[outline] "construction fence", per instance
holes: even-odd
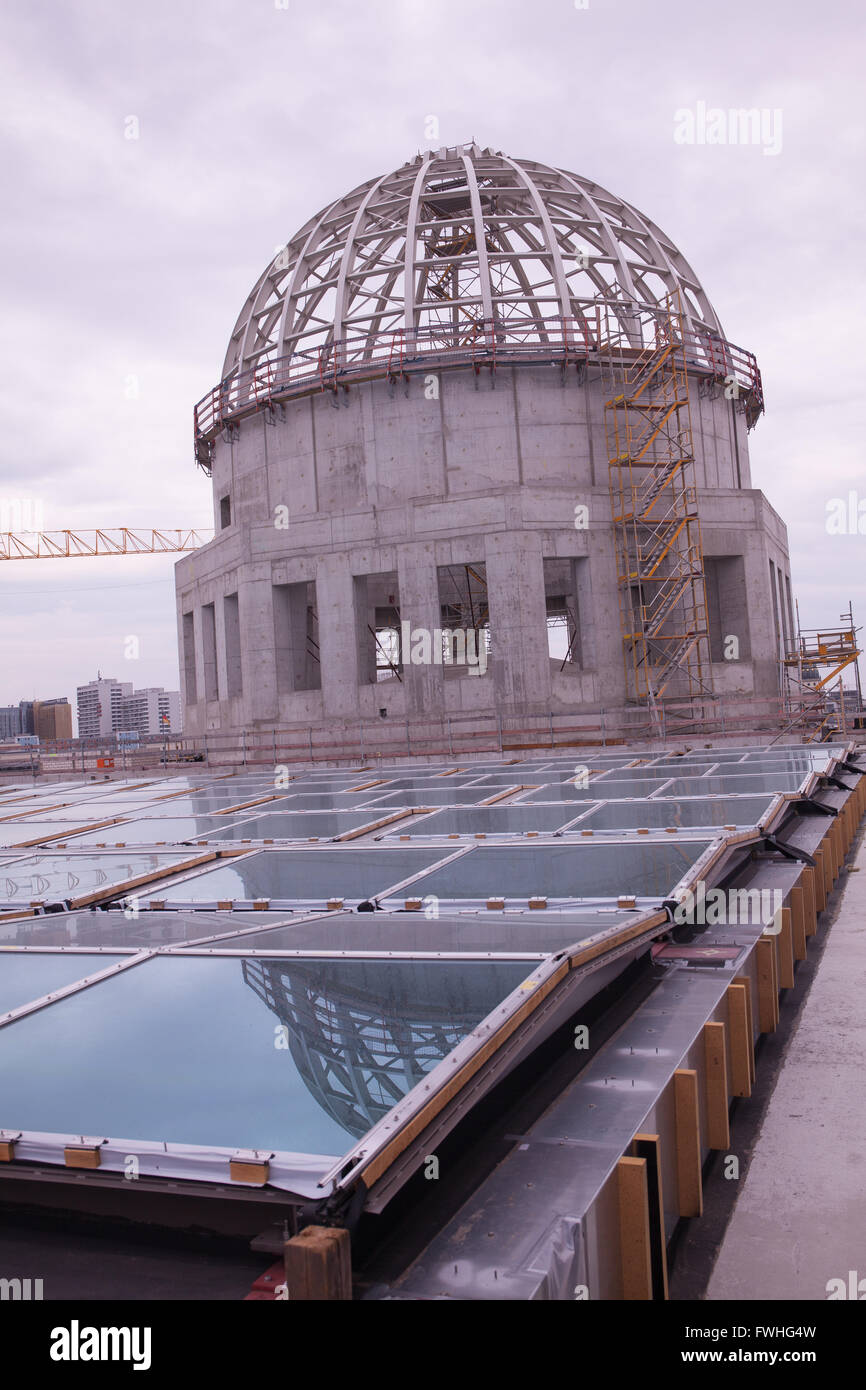
[[[37,748],[0,747],[0,773],[42,776],[79,773],[93,776],[132,775],[162,767],[165,771],[273,767],[296,764],[374,764],[415,758],[438,759],[516,756],[644,744],[744,742],[771,743],[775,738],[819,742],[850,735],[864,719],[829,714],[813,700],[796,703],[778,698],[718,698],[659,705],[655,714],[640,706],[590,712],[550,713],[514,718],[473,714],[414,719],[332,723],[325,725],[211,733],[196,737],[165,737],[128,747],[113,736],[99,740],[44,742]]]

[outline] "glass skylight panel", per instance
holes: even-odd
[[[165,853],[125,852],[85,853],[78,855],[41,852],[0,866],[0,907],[10,908],[21,907],[26,909],[31,901],[53,902],[79,899],[94,893],[109,892],[113,885],[121,885],[140,876],[160,872],[167,874],[196,856],[193,850],[185,852]]]
[[[420,836],[438,836],[455,834],[470,836],[478,834],[497,835],[517,835],[529,832],[550,833],[559,829],[577,814],[580,808],[510,804],[496,806],[438,810],[428,817],[415,817],[410,821],[396,825],[385,833],[391,838],[409,834],[413,839]]]
[[[222,933],[236,933],[246,927],[260,927],[285,920],[285,912],[214,912],[150,911],[141,906],[137,913],[133,903],[125,910],[91,911],[87,910],[45,914],[0,921],[0,942],[4,947],[113,948],[126,950],[153,949],[186,942]],[[0,962],[0,979],[6,963],[5,954]]]
[[[482,912],[450,915],[428,916],[424,910],[416,912],[379,912],[364,919],[361,931],[357,913],[335,913],[319,919],[234,937],[227,936],[194,949],[277,951],[295,950],[388,953],[440,952],[478,955],[512,953],[542,956],[580,942],[600,932],[634,919],[634,913],[609,909],[572,911],[537,911],[515,914]]]
[[[644,776],[649,775],[660,777],[671,777],[687,775],[691,777],[701,776],[708,772],[716,760],[689,763],[684,766],[682,760],[653,764],[648,768],[623,770],[615,775],[622,776],[629,775],[633,772],[640,772]]]
[[[674,799],[663,798],[630,802],[613,802],[601,804],[578,822],[566,834],[578,834],[585,830],[614,832],[640,828],[648,829],[674,827],[686,829],[713,826],[750,826],[758,823],[774,800],[773,796],[764,795],[760,797],[741,797]]]
[[[339,1156],[423,1077],[526,977],[527,966],[518,962],[295,961],[158,956],[0,1030],[0,1091],[6,1128]]]
[[[506,789],[499,786],[479,786],[460,788],[433,788],[414,791],[399,791],[382,798],[377,804],[383,808],[401,806],[413,807],[426,806],[475,805]]]
[[[100,845],[161,845],[231,838],[231,831],[234,820],[217,817],[146,817],[122,822],[109,826],[76,834],[74,829],[69,829],[70,848]]]
[[[73,955],[6,952],[0,962],[0,1016],[75,982],[105,969],[112,963],[112,959],[97,955],[71,954]],[[0,1044],[4,1030],[0,1028]]]
[[[443,858],[447,850],[437,849],[344,846],[337,848],[262,851],[221,864],[158,892],[151,890],[150,896],[172,902],[250,901],[268,899],[274,902],[310,901],[324,904],[328,899],[340,898],[354,902],[381,895],[386,890]]]
[[[81,827],[80,823],[73,820],[0,822],[0,847],[8,847],[35,841],[60,833],[74,835]]]
[[[752,794],[763,792],[784,792],[797,790],[806,774],[781,772],[752,775],[726,774],[722,776],[714,775],[702,778],[678,778],[659,795],[664,798],[668,797],[718,795],[741,793]]]
[[[785,770],[792,772],[800,772],[803,777],[812,771],[823,771],[828,760],[823,752],[810,753],[806,752],[797,752],[783,755],[750,758],[737,769],[744,774],[765,773],[774,773]]]
[[[129,816],[138,811],[139,815],[146,810],[146,803],[124,804],[113,804],[102,801],[97,802],[90,801],[79,803],[46,807],[32,815],[28,815],[25,819],[37,825],[44,820],[53,821],[59,818],[73,822],[84,824],[95,821],[101,821]]]
[[[672,776],[676,775],[677,769],[671,771],[664,767],[658,767],[654,766],[626,767],[617,768],[606,771],[603,776],[593,776],[591,780],[601,788],[613,782],[638,782],[642,780],[652,780],[661,781]],[[591,763],[586,765],[591,768]]]
[[[709,845],[707,840],[604,843],[572,842],[562,845],[473,846],[467,853],[421,877],[411,885],[411,896],[482,901],[498,897],[525,902],[531,897],[540,894],[552,899],[607,898],[628,895],[653,898],[667,895]]]
[[[281,793],[263,793],[267,800],[242,795],[233,797],[207,795],[203,797],[196,794],[155,803],[139,812],[138,816],[142,818],[212,816],[222,813],[226,807],[240,805],[251,812],[258,807],[248,807],[247,802],[260,800],[260,805],[268,810],[277,809],[283,810],[288,809],[289,798]],[[233,817],[241,812],[232,812]]]
[[[381,805],[383,793],[387,790],[382,786],[378,786],[359,793],[311,793],[294,796],[287,794],[283,803],[266,809],[290,811],[318,810],[323,811],[339,811],[352,810],[358,806]]]
[[[247,820],[235,819],[232,825],[225,828],[223,838],[235,840],[289,840],[300,841],[314,838],[323,839],[334,838],[365,826],[374,824],[388,814],[393,814],[393,810],[385,812],[371,808],[366,810],[336,811],[283,812],[250,816]]]
[[[621,799],[625,797],[642,797],[656,791],[664,785],[663,780],[640,779],[607,781],[591,778],[585,787],[569,782],[544,786],[521,797],[519,804],[543,802],[595,801],[601,799]]]

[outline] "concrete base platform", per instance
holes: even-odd
[[[772,1097],[756,1145],[707,1290],[708,1300],[817,1300],[848,1296],[861,1278],[860,1298],[866,1297],[866,1103],[864,1099],[864,1062],[866,1058],[866,842],[861,841],[835,922]]]

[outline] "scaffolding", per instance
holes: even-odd
[[[688,381],[679,292],[675,290],[654,309],[635,304],[632,314],[624,316],[622,306],[598,301],[598,338],[603,377],[614,392],[605,404],[605,424],[626,687],[629,701],[648,705],[653,712],[664,696],[694,702],[713,696],[704,573],[693,454]]]
[[[785,709],[788,714],[798,712],[810,742],[828,728],[846,731],[847,715],[851,716],[854,727],[863,727],[863,702],[858,659],[861,654],[852,608],[850,603],[848,611],[839,616],[846,621],[844,626],[824,629],[802,629],[799,622],[799,607],[797,613],[798,628],[795,646],[781,655],[782,689]],[[854,665],[855,690],[850,708],[846,709],[842,672]],[[827,706],[827,697],[838,680],[838,724],[834,717],[837,712]]]

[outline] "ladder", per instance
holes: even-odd
[[[613,393],[605,403],[605,423],[621,629],[628,701],[655,706],[665,695],[680,700],[713,696],[704,571],[693,454],[687,367],[682,333],[679,291],[673,291],[655,308],[634,305],[625,316],[620,305],[601,302],[600,353],[603,375]]]

